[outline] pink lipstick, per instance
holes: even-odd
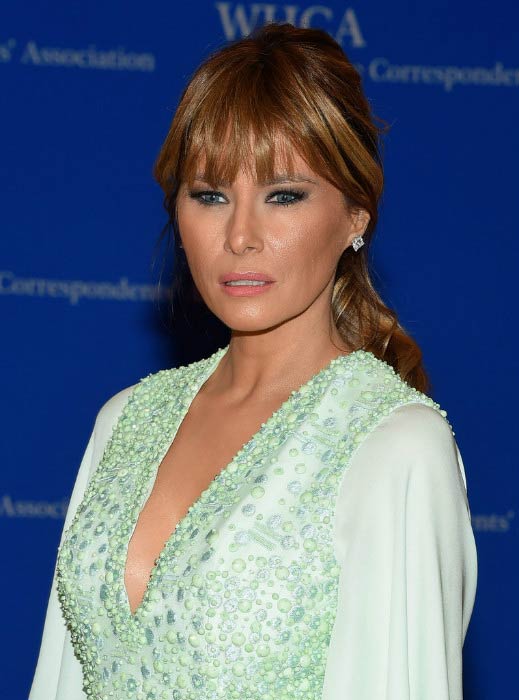
[[[253,296],[263,293],[272,287],[274,281],[269,275],[258,272],[246,271],[248,272],[235,272],[223,274],[219,278],[220,285],[225,293],[231,296]]]

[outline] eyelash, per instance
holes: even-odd
[[[298,202],[306,198],[307,194],[306,192],[300,190],[290,189],[285,189],[276,191],[270,194],[269,198],[281,195],[289,195],[295,197],[291,201],[285,202],[275,202],[275,204],[282,206],[289,206]],[[215,204],[222,204],[219,202],[209,202],[202,199],[202,196],[207,195],[213,195],[224,196],[221,192],[210,190],[198,191],[194,190],[189,192],[189,196],[193,199],[197,200],[202,206],[211,206]]]

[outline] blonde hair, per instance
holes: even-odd
[[[364,208],[371,216],[364,235],[365,245],[356,253],[349,246],[339,260],[332,297],[333,319],[341,336],[350,348],[368,350],[392,366],[405,382],[425,393],[430,387],[420,348],[399,323],[396,313],[383,302],[372,284],[368,264],[368,250],[378,219],[378,205],[384,182],[380,137],[387,129],[387,124],[373,115],[362,89],[360,75],[337,42],[324,30],[271,22],[257,29],[246,37],[227,44],[209,56],[195,71],[183,92],[173,119],[154,166],[153,175],[165,193],[164,206],[177,239],[176,200],[181,182],[192,184],[200,156],[205,158],[204,178],[208,183],[233,182],[239,169],[253,164],[257,181],[263,182],[273,177],[276,156],[284,162],[287,173],[293,173],[291,150],[297,151],[312,170],[330,182],[342,192],[350,209]],[[286,145],[280,148],[280,134]]]

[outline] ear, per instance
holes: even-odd
[[[351,209],[351,225],[348,237],[346,243],[347,243],[346,247],[350,246],[354,237],[362,235],[365,233],[371,217],[367,210],[362,208]]]

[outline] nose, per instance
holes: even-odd
[[[261,223],[258,216],[254,211],[254,205],[252,201],[241,200],[235,202],[232,212],[226,225],[226,232],[224,246],[225,250],[236,255],[242,255],[254,251],[260,251],[263,247],[263,241],[261,235]]]

